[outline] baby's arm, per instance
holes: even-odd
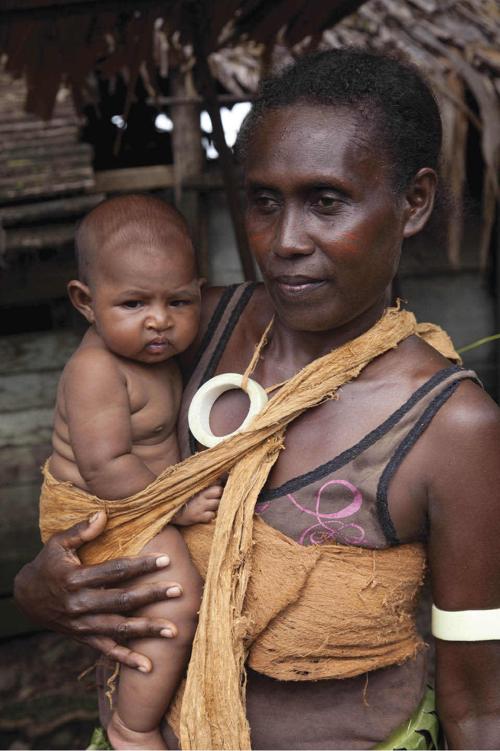
[[[105,351],[85,349],[77,353],[67,367],[63,387],[64,401],[70,441],[79,471],[89,490],[99,497],[109,499],[125,498],[143,489],[155,479],[155,475],[146,466],[142,460],[132,453],[132,440],[130,406],[125,376],[120,370],[113,356]]]

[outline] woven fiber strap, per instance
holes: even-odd
[[[306,410],[336,396],[339,388],[356,377],[375,358],[397,346],[400,341],[418,332],[414,314],[391,307],[372,328],[360,336],[308,365],[286,383],[245,431],[168,469],[143,491],[121,501],[100,500],[66,483],[58,484],[46,471],[41,500],[41,530],[43,539],[103,508],[109,517],[103,536],[80,549],[84,563],[90,564],[121,555],[136,555],[163,527],[189,498],[229,471],[229,477],[218,510],[197,633],[194,641],[181,715],[181,744],[183,749],[250,749],[250,735],[245,710],[244,662],[246,657],[244,603],[252,568],[253,519],[256,500],[282,447],[286,426]],[[443,347],[444,353],[450,347],[449,340]]]

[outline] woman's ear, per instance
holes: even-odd
[[[404,230],[403,234],[406,239],[421,231],[427,222],[433,210],[437,184],[437,176],[435,171],[430,168],[421,168],[414,177],[408,187],[405,194],[405,217]]]
[[[88,286],[78,280],[71,280],[67,286],[68,295],[73,305],[86,319],[90,324],[94,323],[95,318],[94,315],[91,292]]]

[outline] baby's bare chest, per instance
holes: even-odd
[[[182,391],[181,379],[177,369],[173,367],[138,369],[132,366],[125,371],[130,408],[132,435],[133,444],[159,443],[175,432]]]

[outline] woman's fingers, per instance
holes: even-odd
[[[112,639],[104,637],[92,636],[78,639],[111,659],[129,667],[148,674],[152,668],[152,663],[147,657],[124,646],[119,644]]]
[[[166,618],[137,616],[133,617],[127,617],[112,615],[106,616],[89,616],[81,617],[78,621],[78,630],[79,638],[84,638],[92,636],[107,637],[121,644],[132,639],[156,637],[172,638],[178,635],[177,627]]]
[[[82,566],[72,572],[68,582],[68,587],[75,590],[83,587],[97,587],[114,585],[145,574],[151,573],[168,566],[170,562],[169,556],[165,554],[153,556],[146,556],[135,558],[121,558],[108,561],[104,563],[91,566]]]
[[[127,613],[149,604],[180,596],[182,592],[180,585],[174,582],[165,582],[138,586],[131,590],[121,589],[96,589],[90,588],[80,589],[66,595],[66,612],[71,618],[89,613]]]
[[[107,516],[103,510],[94,514],[91,519],[80,522],[74,525],[68,529],[54,535],[49,539],[49,544],[55,544],[59,545],[67,550],[73,550],[77,549],[87,542],[96,538],[102,533],[106,525]]]
[[[106,656],[132,668],[145,672],[150,672],[152,668],[151,661],[145,656],[132,650],[121,642],[133,639],[155,637],[172,638],[177,635],[177,628],[172,622],[161,618],[132,617],[126,618],[119,616],[109,615],[105,616],[91,616],[83,617],[78,620],[76,635],[79,641],[88,645],[99,651]]]

